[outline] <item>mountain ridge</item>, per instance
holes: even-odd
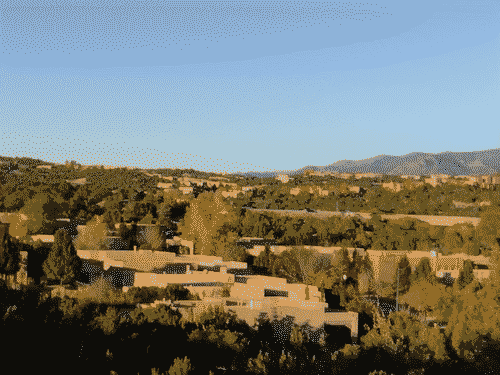
[[[303,173],[307,169],[324,172],[353,173],[379,173],[389,175],[419,175],[446,174],[454,176],[463,175],[483,175],[494,174],[500,172],[500,148],[487,150],[468,152],[452,152],[448,151],[440,153],[430,153],[414,152],[400,156],[386,155],[384,154],[367,159],[357,160],[341,160],[325,166],[308,166],[292,171],[258,172],[252,172],[240,173],[241,175],[252,176],[273,176],[284,173],[292,176]]]

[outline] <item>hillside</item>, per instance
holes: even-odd
[[[416,152],[401,156],[383,155],[361,160],[343,160],[324,166],[307,166],[294,171],[279,171],[268,173],[249,172],[242,175],[253,176],[263,176],[276,175],[280,173],[286,173],[290,175],[300,174],[307,169],[318,171],[326,171],[344,173],[379,173],[389,175],[429,175],[434,174],[465,175],[494,174],[500,172],[500,148],[482,151],[468,152],[445,152],[436,154]]]

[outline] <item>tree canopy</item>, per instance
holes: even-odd
[[[65,230],[58,230],[55,235],[53,244],[48,256],[43,265],[43,269],[48,279],[59,281],[61,285],[71,283],[77,280],[81,269],[82,261],[78,256],[74,246],[70,237]]]
[[[237,225],[237,214],[231,206],[225,202],[221,192],[212,193],[206,192],[201,194],[191,202],[182,221],[179,225],[178,230],[182,235],[183,239],[194,241],[195,252],[204,255],[216,255],[218,250],[223,247],[234,246],[238,237],[235,232]]]

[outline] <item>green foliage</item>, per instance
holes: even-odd
[[[126,297],[129,303],[136,304],[140,303],[143,304],[152,303],[156,300],[169,300],[173,301],[180,300],[192,300],[195,298],[188,289],[180,285],[173,284],[163,288],[154,286],[148,287],[131,287],[127,292]]]
[[[271,374],[271,370],[273,366],[271,361],[272,361],[268,353],[264,354],[260,351],[256,358],[249,358],[247,366],[247,372],[255,374],[264,374],[266,375]]]
[[[322,269],[322,257],[302,247],[291,247],[275,257],[272,263],[272,271],[275,276],[286,278],[289,283],[300,283],[311,284],[315,278],[317,273]]]
[[[405,293],[409,290],[411,283],[410,277],[411,275],[411,267],[408,259],[405,254],[405,256],[399,261],[398,265],[399,273],[399,278],[397,275],[395,283],[398,284],[398,278],[399,280],[399,293]]]
[[[151,311],[146,314],[148,322],[156,322],[163,325],[168,325],[177,326],[180,321],[182,316],[181,313],[175,310],[170,306],[164,304],[160,304],[155,308]]]
[[[428,281],[428,282],[435,283],[436,281],[435,275],[433,274],[431,265],[430,260],[429,258],[422,258],[419,262],[414,272],[410,275],[411,284],[413,284],[417,282],[422,279],[424,279]]]
[[[224,298],[230,297],[230,288],[228,287],[224,287],[221,294],[221,297]]]
[[[85,299],[100,303],[113,303],[120,299],[121,291],[116,290],[113,286],[110,281],[105,278],[101,275],[90,285],[83,290],[81,294],[83,299]]]
[[[408,292],[400,298],[400,303],[409,305],[417,310],[428,313],[438,308],[440,299],[447,297],[446,287],[444,285],[431,282],[424,277],[422,277],[413,282]]]
[[[454,295],[447,298],[448,311],[446,334],[451,336],[451,345],[456,354],[461,358],[471,361],[490,360],[481,353],[486,350],[489,345],[496,346],[495,342],[500,341],[500,320],[499,316],[500,308],[498,299],[499,293],[499,289],[498,284],[492,283],[487,283],[483,286],[476,281],[474,281],[462,289],[458,288],[454,290]]]
[[[27,234],[51,233],[53,221],[60,216],[65,210],[60,200],[56,201],[52,195],[48,193],[38,193],[26,202],[26,203],[19,212],[25,215],[29,218],[21,223],[27,228]]]
[[[246,262],[249,256],[248,252],[244,247],[236,245],[231,245],[227,246],[222,246],[217,248],[215,255],[223,258],[223,261],[227,261]]]
[[[82,262],[77,253],[70,237],[65,230],[58,230],[55,235],[54,240],[50,253],[43,265],[43,269],[46,275],[50,279],[60,281],[61,284],[71,283],[78,278]]]
[[[111,335],[115,334],[119,326],[120,318],[118,314],[116,309],[112,307],[108,307],[106,313],[95,318],[93,322],[92,321],[92,325],[95,329],[99,329],[106,335]]]
[[[341,274],[346,276],[347,278],[350,274],[351,262],[350,260],[348,251],[346,247],[342,247],[340,251],[340,258],[338,262],[338,266],[337,266]]]
[[[155,224],[156,220],[154,219],[152,214],[150,213],[149,213],[141,219],[138,223],[139,224]]]
[[[241,339],[241,334],[239,334],[230,330],[218,328],[213,325],[211,325],[203,329],[196,329],[189,334],[188,340],[192,342],[201,341],[206,342],[219,348],[225,348],[237,351],[240,351],[244,349],[244,343]]]
[[[169,370],[168,375],[186,375],[192,372],[193,368],[190,361],[188,357],[187,356],[183,358],[185,359],[177,358],[175,359],[173,364],[172,365]]]
[[[224,198],[220,192],[212,193],[205,192],[199,195],[198,198],[193,200],[186,212],[184,219],[179,226],[178,231],[182,234],[182,238],[193,241],[196,249],[196,252],[203,255],[214,255],[223,248],[234,246],[238,238],[235,232],[237,225],[237,221],[238,217],[234,209],[224,201]]]
[[[4,233],[0,240],[0,274],[6,276],[15,274],[19,271],[20,267],[20,257],[19,248],[12,242],[9,234]]]
[[[148,322],[148,319],[143,310],[141,307],[137,307],[137,308],[133,310],[130,314],[130,318],[133,325],[140,326]]]
[[[74,241],[75,247],[76,249],[81,250],[85,249],[94,250],[106,249],[106,243],[105,238],[108,234],[107,224],[96,221],[93,221],[88,223],[84,231],[78,234]]]
[[[439,362],[443,362],[449,359],[448,355],[445,348],[445,338],[438,328],[433,328],[429,327],[423,322],[409,315],[408,313],[400,311],[395,313],[390,313],[387,319],[381,317],[377,312],[374,327],[366,335],[361,338],[362,346],[363,350],[369,350],[377,347],[385,350],[393,356],[401,355],[406,356],[407,361],[415,360],[422,362],[427,362],[433,360]]]
[[[478,237],[484,245],[491,247],[499,244],[500,236],[500,207],[496,206],[491,206],[481,213],[481,220],[479,224],[476,229]]]
[[[469,260],[465,260],[463,270],[460,271],[460,274],[458,280],[458,284],[460,288],[461,289],[465,288],[467,285],[471,284],[474,279],[473,269],[472,262]]]
[[[254,265],[258,267],[262,267],[267,269],[271,269],[273,268],[273,264],[276,258],[276,256],[271,250],[270,246],[266,244],[264,250],[256,257],[254,261]]]

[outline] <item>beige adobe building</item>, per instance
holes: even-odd
[[[171,183],[164,183],[160,182],[157,184],[157,188],[163,189],[167,189],[172,187],[173,184]]]
[[[355,174],[349,173],[339,173],[335,175],[335,177],[344,179],[348,179],[354,175]]]
[[[421,176],[415,175],[402,175],[401,178],[410,179],[419,180]]]
[[[193,193],[193,187],[189,186],[181,186],[183,187],[179,187],[179,189],[184,195]]]
[[[365,178],[379,178],[383,177],[383,174],[371,173],[359,173],[355,174],[355,176],[356,179]]]
[[[391,182],[389,183],[383,183],[382,186],[384,188],[390,190],[394,192],[398,192],[402,190],[403,188],[403,184],[399,183]]]
[[[222,195],[224,196],[224,198],[232,197],[230,198],[237,198],[238,194],[243,193],[242,191],[222,191]]]

